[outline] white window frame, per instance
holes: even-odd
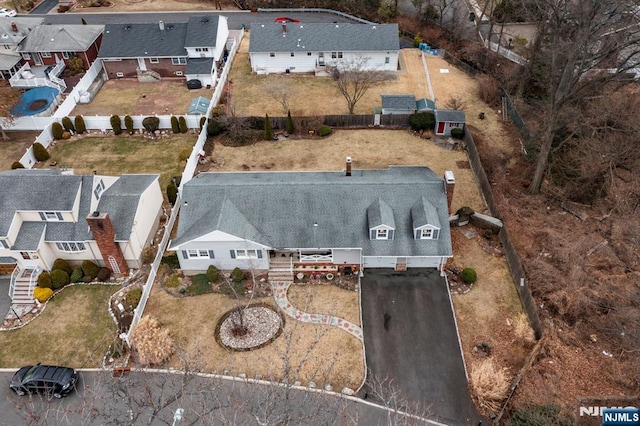
[[[197,250],[189,249],[191,250],[186,250],[188,260],[189,259],[210,259],[209,250],[203,250],[199,249]]]
[[[51,53],[49,52],[41,52],[41,56],[44,58],[49,58],[51,57]]]
[[[46,222],[47,221],[51,221],[51,222],[55,221],[57,221],[55,222],[63,220],[59,218],[57,212],[48,211],[44,211],[42,212],[43,214]]]
[[[177,76],[182,76],[184,75],[182,71],[176,71],[175,74]]]
[[[105,187],[103,180],[101,179],[94,190],[94,194],[97,200],[99,200],[101,195],[104,191]]]
[[[385,64],[389,64],[390,62],[390,57],[386,56],[388,57],[385,57]]]
[[[63,50],[62,55],[64,59],[69,59],[70,57],[69,52],[65,51],[64,52]]]
[[[159,58],[155,57],[153,58],[149,58],[149,62],[152,64],[156,64],[159,63]]]
[[[258,259],[257,249],[237,249],[239,250],[235,250],[236,259]]]
[[[376,230],[376,239],[379,240],[387,240],[389,237],[389,230],[385,228],[381,228]]]
[[[124,73],[122,72],[116,72],[116,77],[120,78],[124,77]]]
[[[209,48],[207,47],[196,47],[195,50],[197,52],[208,52],[209,50]]]
[[[336,59],[337,57],[337,52],[331,52],[331,57],[332,59]]]
[[[270,52],[269,55],[272,59],[273,58],[275,57],[275,52]]]
[[[5,50],[11,50],[11,49],[10,45],[6,44],[4,44],[3,47]]]
[[[24,52],[22,53],[21,54],[23,59],[26,60],[30,60],[31,58],[31,57],[30,53]]]
[[[184,57],[174,57],[170,60],[172,60],[172,65],[177,66],[182,65],[186,65],[187,61],[188,60]]]
[[[312,56],[312,52],[307,52],[307,56]]]
[[[423,228],[421,231],[420,236],[422,237],[419,239],[433,239],[434,230],[430,228]]]
[[[338,56],[338,59],[342,59],[343,57],[343,52],[337,52]]]
[[[71,253],[87,251],[87,248],[85,243],[81,242],[56,242],[56,245],[59,251],[64,252],[69,252]]]

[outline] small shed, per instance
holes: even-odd
[[[188,115],[206,115],[208,108],[210,104],[210,100],[202,96],[197,97],[192,100],[188,110]]]
[[[464,111],[458,110],[441,110],[435,109],[434,114],[436,123],[435,126],[435,134],[442,136],[450,136],[452,128],[459,128],[464,129],[466,120]]]
[[[413,114],[416,110],[416,103],[415,96],[410,94],[394,94],[392,95],[381,95],[382,105],[382,114]]]
[[[421,98],[423,99],[418,99],[416,102],[416,111],[419,112],[433,112],[436,108],[435,103],[433,100],[426,98]]]

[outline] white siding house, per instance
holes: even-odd
[[[183,205],[181,209],[177,235],[170,243],[168,250],[176,251],[182,269],[189,274],[205,271],[210,264],[221,270],[237,268],[256,271],[268,270],[273,259],[282,267],[283,258],[290,259],[292,271],[310,264],[341,271],[347,267],[353,272],[368,268],[392,268],[399,270],[416,267],[442,268],[452,254],[448,215],[450,199],[446,192],[453,193],[453,187],[426,167],[397,166],[384,170],[357,170],[351,173],[335,172],[277,172],[201,173],[184,185],[182,195]]]
[[[363,62],[368,70],[397,72],[399,47],[398,24],[374,24],[316,23],[290,23],[286,24],[266,23],[264,24],[252,24],[249,49],[252,71],[260,74],[277,73],[303,73],[319,71],[328,66],[339,66],[342,64]]]

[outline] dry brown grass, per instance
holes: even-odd
[[[167,79],[157,82],[142,83],[134,79],[119,79],[117,80],[108,80],[89,104],[78,104],[69,116],[82,115],[118,115],[122,117],[128,114],[133,115],[169,114],[182,115],[187,113],[191,101],[198,96],[203,96],[210,99],[212,94],[212,89],[189,90],[184,79]]]
[[[91,7],[83,8],[74,8],[69,12],[84,13],[104,13],[127,12],[134,12],[169,11],[199,11],[199,10],[211,12],[215,5],[211,1],[197,0],[190,0],[186,1],[176,0],[109,0],[115,5],[110,8]],[[237,7],[233,6],[230,1],[222,0],[221,3],[224,10],[237,10]]]
[[[313,381],[319,386],[330,384],[338,390],[345,386],[355,389],[360,386],[364,375],[363,346],[359,340],[347,333],[334,327],[306,324],[287,318],[282,335],[269,345],[257,350],[246,352],[233,352],[225,350],[215,341],[214,332],[217,322],[224,313],[236,307],[236,302],[231,298],[218,294],[209,294],[191,297],[175,298],[155,288],[144,312],[160,319],[176,343],[176,349],[184,353],[188,360],[203,370],[236,375],[243,373],[250,377],[261,377],[265,379],[299,381],[304,384]],[[253,300],[274,306],[273,298],[261,298]],[[175,356],[170,362],[170,366],[178,368],[183,367]],[[315,296],[317,306],[324,306],[333,302],[321,302]],[[348,304],[339,301],[337,305]]]
[[[508,373],[505,368],[501,368],[495,363],[493,359],[488,358],[477,364],[471,369],[470,376],[472,387],[480,403],[485,405],[495,411],[499,410],[501,401],[506,397],[510,385],[510,381]]]
[[[456,185],[453,202],[454,210],[466,205],[480,211],[484,211],[484,204],[480,195],[471,168],[460,168],[467,160],[466,152],[445,150],[430,141],[421,139],[403,130],[391,130],[371,129],[369,130],[337,130],[327,138],[310,140],[290,140],[275,142],[259,142],[253,145],[241,147],[228,147],[217,143],[212,154],[217,163],[208,171],[231,171],[252,170],[344,170],[346,156],[352,156],[354,169],[375,169],[386,168],[390,165],[427,165],[439,176],[443,176],[445,170],[451,170],[455,173]]]
[[[25,152],[33,143],[39,132],[13,132],[9,131],[6,135],[11,139],[7,141],[0,140],[0,170],[9,170],[13,162],[19,161],[22,156]]]
[[[291,285],[288,290],[287,296],[292,305],[304,312],[336,316],[347,320],[356,325],[360,325],[360,314],[358,293],[353,291],[343,289],[333,285]]]
[[[238,115],[245,116],[283,116],[282,106],[270,93],[272,88],[281,84],[282,75],[257,75],[252,73],[248,51],[249,37],[245,37],[242,42],[234,60],[230,78],[233,82],[231,101]],[[348,114],[347,103],[339,93],[333,80],[329,77],[316,77],[312,75],[290,74],[287,78],[287,92],[292,116],[326,115],[333,114]],[[425,76],[417,49],[403,49],[400,53],[402,69],[397,73],[397,79],[379,82],[372,87],[356,105],[355,114],[372,114],[373,108],[381,105],[380,94],[413,94],[417,97],[429,97]]]

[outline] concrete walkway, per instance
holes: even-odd
[[[362,329],[358,326],[348,321],[341,318],[329,315],[317,314],[311,314],[300,311],[289,302],[287,298],[287,291],[292,282],[288,281],[272,281],[271,285],[274,298],[278,306],[290,317],[302,322],[316,324],[323,324],[337,327],[349,333],[362,341],[363,337]]]

